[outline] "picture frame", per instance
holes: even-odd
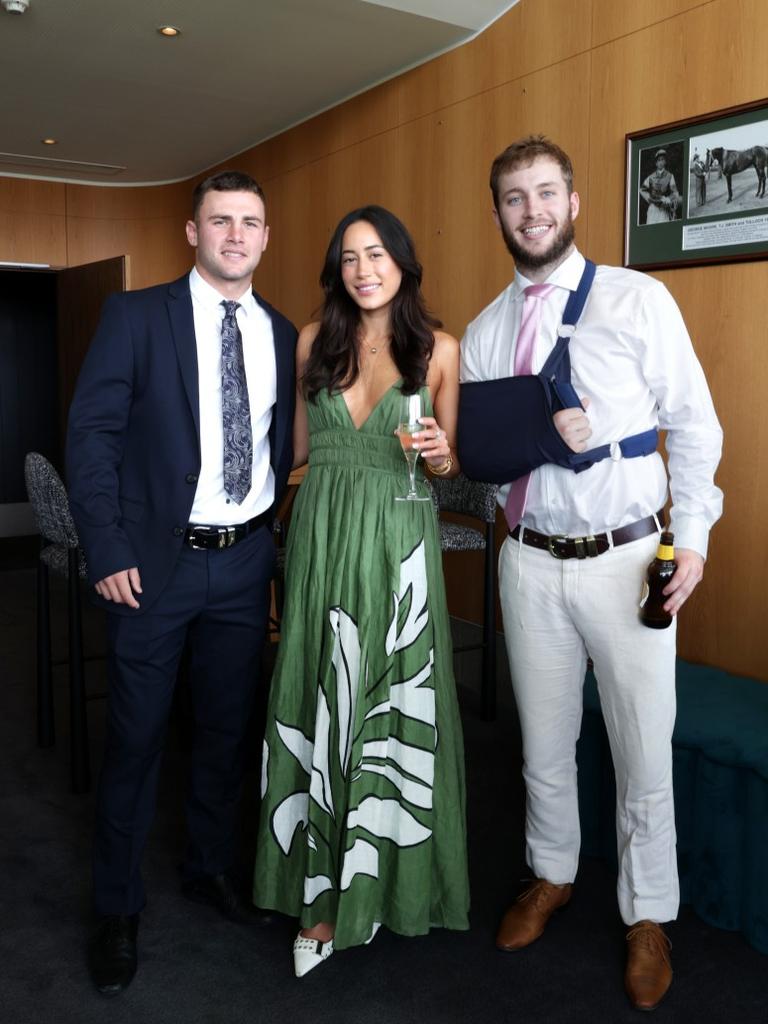
[[[768,98],[703,115],[626,134],[624,267],[648,270],[768,258]]]

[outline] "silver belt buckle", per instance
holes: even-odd
[[[561,535],[556,535],[547,537],[547,544],[549,553],[555,558],[561,560],[565,559],[567,556],[563,554],[559,554],[554,548],[554,544],[565,544],[569,539],[568,537]]]
[[[196,542],[195,534],[197,529],[193,529],[190,533],[187,544],[194,550],[204,550],[204,547]]]

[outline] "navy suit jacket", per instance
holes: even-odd
[[[138,612],[126,606],[104,602],[111,610],[123,614],[138,614],[150,608],[165,587],[181,550],[201,466],[197,354],[189,281],[187,275],[172,283],[108,297],[98,328],[83,364],[70,411],[67,444],[67,470],[71,508],[88,565],[89,579],[93,584],[115,572],[138,566],[143,591]],[[295,398],[295,347],[297,332],[292,324],[258,295],[254,297],[272,319],[277,373],[277,397],[270,430],[271,462],[275,476],[276,502],[284,490],[292,463],[292,429]]]

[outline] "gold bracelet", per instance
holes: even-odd
[[[444,462],[436,467],[427,462],[425,463],[428,470],[432,475],[439,476],[444,476],[449,473],[453,466],[453,458],[449,451]]]

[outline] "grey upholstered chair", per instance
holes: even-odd
[[[481,687],[483,716],[487,721],[495,718],[496,700],[496,644],[495,601],[496,561],[495,544],[496,498],[498,489],[496,485],[472,481],[462,474],[450,480],[432,477],[430,481],[439,511],[457,513],[477,519],[484,525],[482,530],[439,519],[442,552],[484,550],[483,607],[482,640],[478,643],[454,648],[454,654],[482,649]]]
[[[42,747],[54,746],[55,738],[50,629],[49,570],[68,578],[68,650],[70,709],[71,785],[75,793],[87,792],[90,785],[89,749],[84,676],[80,591],[79,580],[86,577],[86,567],[63,483],[51,463],[39,453],[29,452],[25,459],[25,478],[27,491],[42,541],[37,573],[37,710],[38,744]]]

